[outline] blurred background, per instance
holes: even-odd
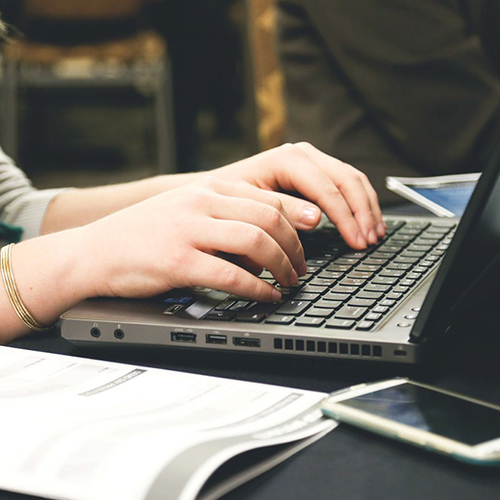
[[[283,127],[282,82],[275,49],[275,14],[274,1],[208,0],[0,0],[0,13],[9,26],[12,39],[2,49],[0,140],[2,147],[30,176],[36,187],[83,186],[131,180],[159,173],[209,169],[229,163],[282,142]]]

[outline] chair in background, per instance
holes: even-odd
[[[251,101],[253,128],[253,141],[257,151],[267,150],[283,143],[285,136],[285,127],[286,117],[283,91],[284,85],[284,80],[277,52],[276,0],[245,0],[246,38],[247,45],[248,73],[247,84],[249,88],[248,93]]]
[[[142,30],[140,26],[141,0],[23,0],[23,14],[24,24],[21,28],[25,35],[6,45],[3,56],[3,110],[0,120],[3,149],[16,159],[18,152],[18,137],[19,93],[29,89],[107,89],[131,87],[152,100],[155,112],[158,169],[161,173],[176,170],[172,96],[172,84],[166,43],[162,37],[153,31]]]

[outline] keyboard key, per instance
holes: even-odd
[[[403,252],[402,251],[401,256],[406,257],[412,257],[421,258],[425,256],[426,252],[424,251],[407,250]]]
[[[384,292],[380,292],[366,291],[364,288],[363,290],[357,293],[356,296],[357,298],[368,299],[373,299],[377,300],[381,298],[382,297]]]
[[[304,317],[297,319],[295,325],[300,326],[316,327],[320,327],[324,322],[324,318],[320,317]]]
[[[241,312],[243,313],[238,313],[235,318],[235,320],[239,322],[258,323],[262,321],[265,318],[266,314],[264,313],[255,313]]]
[[[269,314],[273,312],[281,305],[280,302],[264,303],[266,302],[255,302],[248,308],[243,312],[253,314]]]
[[[333,318],[328,320],[325,324],[327,328],[348,329],[352,328],[353,325],[354,327],[355,321],[351,320],[346,320]]]
[[[334,285],[337,281],[337,279],[333,279],[331,278],[327,279],[323,278],[315,277],[308,283],[312,286],[324,286],[329,287]]]
[[[346,278],[360,279],[367,280],[373,275],[373,272],[364,272],[356,270],[352,271],[346,275]]]
[[[341,281],[340,281],[339,285],[348,286],[356,286],[358,287],[362,285],[366,282],[366,279],[352,278],[345,278]]]
[[[375,272],[379,270],[381,266],[380,264],[366,264],[365,263],[358,265],[355,269],[358,271],[362,271]]]
[[[407,270],[411,268],[412,266],[412,264],[406,263],[402,263],[390,262],[385,269],[394,270]]]
[[[405,279],[401,281],[400,280],[399,286],[406,287],[411,287],[415,285],[416,281],[416,280],[409,279]]]
[[[313,305],[318,308],[323,308],[333,310],[339,309],[344,304],[340,301],[322,299],[320,300]]]
[[[232,319],[235,315],[235,314],[229,311],[212,311],[205,315],[203,319],[211,320],[228,321]]]
[[[325,269],[325,271],[330,272],[337,272],[344,273],[349,271],[353,266],[351,265],[341,265],[336,263],[329,266]]]
[[[310,316],[326,318],[330,317],[333,313],[334,311],[331,309],[322,308],[316,307],[312,307],[305,312],[305,316]]]
[[[331,291],[329,292],[336,293],[341,293],[350,295],[350,294],[354,293],[358,290],[358,286],[337,285],[329,290]]]
[[[354,252],[347,252],[343,254],[343,257],[350,258],[358,259],[358,260],[363,258],[370,252],[368,251],[358,251]]]
[[[365,286],[363,290],[366,291],[381,292],[385,292],[389,291],[391,287],[390,285],[376,284],[369,284]]]
[[[322,270],[317,276],[318,278],[327,279],[334,279],[336,280],[342,277],[345,274],[342,272],[334,271]]]
[[[415,257],[409,257],[397,256],[394,260],[394,262],[399,263],[406,263],[413,264],[417,263],[419,259]]]
[[[294,295],[294,299],[297,300],[304,300],[313,302],[314,301],[318,299],[321,295],[317,293],[311,293],[300,291]]]
[[[306,262],[307,265],[310,266],[318,267],[322,267],[328,264],[329,264],[329,260],[325,259],[308,259]]]
[[[276,314],[291,315],[300,315],[311,305],[311,301],[290,300],[282,305],[276,312]]]
[[[336,318],[345,319],[358,319],[362,317],[366,313],[368,309],[364,307],[359,307],[343,306],[335,315]]]
[[[324,293],[328,290],[328,287],[324,286],[315,286],[311,285],[308,283],[304,284],[300,290],[300,291],[306,293],[311,293],[320,294],[320,295]]]
[[[356,264],[358,263],[358,259],[354,258],[350,258],[343,257],[336,259],[336,264],[351,266]]]
[[[234,303],[234,301],[232,300],[227,299],[217,305],[215,309],[217,310],[221,310],[221,311],[229,309]]]
[[[365,320],[374,321],[378,321],[382,318],[382,314],[380,313],[370,312],[367,316],[366,314]]]
[[[385,277],[393,277],[398,278],[404,275],[405,271],[404,270],[390,269],[383,269],[378,275],[378,276]]]
[[[323,298],[334,301],[339,301],[343,302],[348,300],[351,296],[351,294],[345,294],[330,292],[332,293],[329,293],[325,294]]]
[[[402,247],[396,246],[382,245],[384,246],[380,246],[377,252],[379,253],[388,254],[396,254],[400,252],[401,248]]]
[[[391,277],[377,276],[376,277],[375,276],[371,282],[371,283],[383,285],[393,285],[398,282],[398,278]]]
[[[357,325],[356,330],[362,330],[367,331],[372,329],[375,324],[373,321],[369,321],[363,320],[365,321],[362,321]]]
[[[268,317],[265,321],[265,323],[290,325],[295,320],[295,316],[285,315],[279,315],[275,314]]]
[[[348,306],[355,307],[370,307],[372,306],[377,302],[373,299],[372,299],[353,298],[348,302]]]
[[[381,303],[380,301],[380,306],[385,307],[391,307],[395,305],[396,301],[391,299],[384,299]]]
[[[250,305],[250,302],[248,301],[235,301],[229,308],[230,310],[235,312],[244,310],[245,309]]]

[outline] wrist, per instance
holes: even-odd
[[[89,255],[85,248],[85,244],[80,235],[79,229],[75,229],[52,234],[23,242],[14,246],[12,253],[12,267],[20,297],[28,310],[38,323],[45,325],[50,325],[57,321],[60,314],[82,300],[90,296],[92,287],[86,269]]]

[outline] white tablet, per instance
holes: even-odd
[[[443,217],[460,217],[463,213],[472,193],[481,174],[479,173],[471,173],[469,174],[464,174],[430,177],[411,178],[409,177],[386,177],[386,184],[387,188],[407,199],[425,208],[436,215]]]

